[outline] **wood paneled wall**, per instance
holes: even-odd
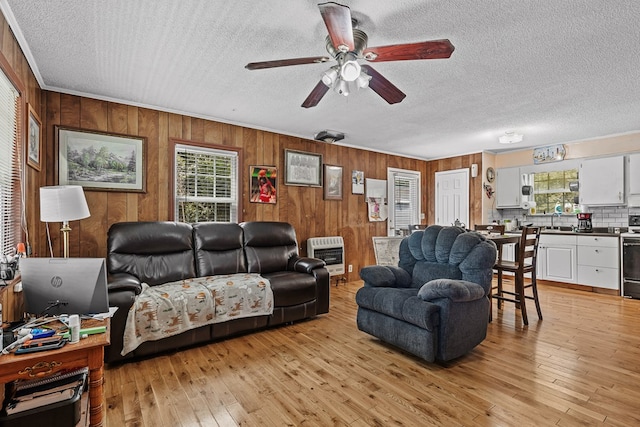
[[[353,264],[353,272],[347,280],[355,280],[361,267],[375,263],[371,237],[386,235],[386,222],[368,222],[364,195],[351,195],[351,170],[362,170],[367,178],[386,179],[387,167],[421,171],[422,177],[422,205],[426,215],[425,223],[432,223],[434,216],[434,172],[465,168],[476,162],[482,171],[481,154],[431,161],[424,161],[340,146],[186,116],[111,102],[41,90],[3,16],[0,22],[1,50],[28,88],[27,100],[40,114],[43,126],[44,158],[41,172],[27,166],[26,218],[34,256],[49,256],[46,227],[39,220],[39,186],[57,184],[56,169],[55,125],[147,137],[146,193],[85,191],[91,214],[89,218],[71,223],[70,256],[102,257],[106,255],[106,233],[111,224],[122,221],[168,220],[173,217],[170,211],[171,183],[171,140],[176,139],[241,148],[242,209],[241,220],[272,220],[289,222],[295,227],[302,254],[306,253],[306,241],[309,237],[339,235],[345,239],[346,264]],[[324,201],[322,188],[287,186],[283,184],[284,162],[284,148],[323,154],[323,163],[343,166],[343,201]],[[249,189],[248,174],[250,165],[277,165],[279,173],[277,205],[249,203]],[[481,216],[481,178],[471,178],[471,223]],[[61,255],[61,240],[58,224],[50,224],[50,232],[54,255]]]

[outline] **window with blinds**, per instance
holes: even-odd
[[[390,194],[390,198],[392,203],[390,211],[390,231],[389,235],[405,235],[409,233],[409,225],[420,223],[420,173],[415,171],[395,170],[391,170],[387,173],[391,179]]]
[[[16,245],[20,240],[21,226],[21,189],[20,185],[21,165],[20,155],[21,149],[19,122],[22,123],[19,105],[20,94],[4,73],[0,69],[0,254],[13,255]]]
[[[181,144],[175,144],[175,217],[176,221],[192,223],[209,221],[220,222],[237,222],[238,218],[238,153],[234,151],[228,151]]]

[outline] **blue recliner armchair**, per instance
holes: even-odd
[[[415,232],[403,240],[400,246],[398,267],[378,266],[364,267],[359,273],[365,284],[355,295],[358,306],[357,325],[359,329],[428,361],[448,361],[464,355],[485,339],[489,318],[490,302],[488,298],[491,289],[492,271],[497,255],[496,245],[477,232],[468,232],[461,228],[432,225],[425,230]]]

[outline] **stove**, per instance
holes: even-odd
[[[621,267],[622,273],[622,293],[624,297],[633,298],[640,298],[640,215],[629,215],[629,232],[621,233],[621,242],[622,254],[621,259],[622,263]]]

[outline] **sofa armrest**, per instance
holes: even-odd
[[[447,279],[436,279],[430,281],[421,287],[417,295],[424,301],[430,301],[441,298],[447,298],[454,302],[464,302],[477,300],[485,297],[485,290],[479,285],[470,281]]]
[[[313,269],[325,267],[326,263],[321,259],[306,257],[300,257],[294,256],[289,259],[288,266],[288,270],[304,273],[311,273]]]
[[[364,267],[360,271],[360,276],[364,283],[365,286],[380,287],[392,287],[405,288],[411,286],[412,279],[408,272],[400,267],[390,266],[382,266],[377,265]]]
[[[142,290],[142,285],[140,281],[136,276],[126,273],[117,273],[115,274],[109,275],[107,289],[108,287],[108,292],[113,292],[118,291],[129,290],[133,291],[137,296]]]

